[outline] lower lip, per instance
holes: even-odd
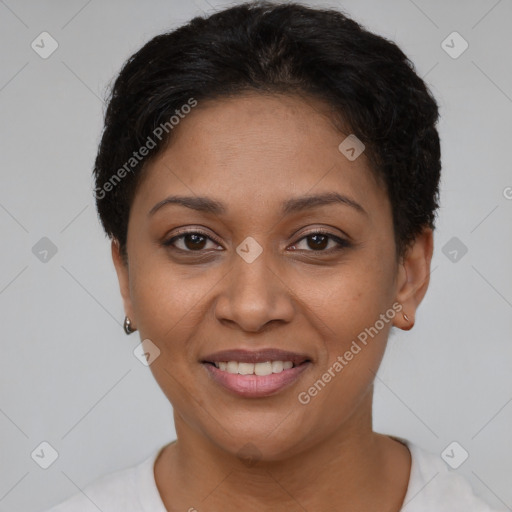
[[[233,374],[218,369],[215,365],[207,363],[203,363],[212,378],[220,385],[239,396],[256,398],[273,395],[292,385],[309,366],[311,362],[306,362],[295,367],[284,370],[279,373],[272,374],[265,376]]]

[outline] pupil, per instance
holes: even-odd
[[[307,237],[311,240],[317,240],[312,244],[314,245],[308,244],[310,248],[315,249],[323,249],[327,246],[328,242],[328,237],[324,235],[312,235],[309,237]],[[320,243],[318,243],[319,238],[320,239],[321,239]]]
[[[188,249],[202,249],[204,245],[205,241],[205,237],[201,235],[193,234],[187,234],[185,237],[185,244]],[[192,241],[192,244],[189,244],[190,241]]]

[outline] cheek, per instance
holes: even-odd
[[[203,314],[204,303],[209,287],[206,279],[188,279],[186,269],[180,269],[168,262],[155,258],[147,257],[144,264],[137,266],[131,277],[132,286],[131,291],[132,302],[141,336],[151,339],[162,350],[179,350],[179,344],[184,344],[198,322],[198,315]]]
[[[204,306],[205,292],[212,286],[205,286],[205,280],[184,278],[184,274],[168,263],[152,261],[148,258],[147,264],[138,266],[137,271],[133,273],[132,301],[141,339],[149,339],[158,347],[159,355],[150,365],[150,369],[161,390],[176,409],[183,411],[193,411],[201,401],[201,397],[194,393],[194,381],[188,369],[197,362],[190,347],[200,322],[200,318],[205,316]]]
[[[386,286],[379,287],[374,280],[357,279],[353,276],[354,281],[350,278],[340,280],[340,285],[331,287],[330,294],[331,298],[317,309],[318,325],[329,326],[321,329],[326,335],[323,340],[324,350],[316,370],[301,391],[300,403],[304,405],[306,411],[327,412],[322,415],[322,431],[330,432],[346,421],[368,395],[384,354],[395,311],[390,306]],[[311,429],[315,428],[315,414],[304,414],[303,420]]]
[[[309,304],[314,305],[313,316],[323,335],[324,352],[313,381],[316,406],[329,408],[343,416],[359,401],[373,381],[383,357],[395,312],[392,307],[394,274],[393,260],[375,252],[376,256],[358,257],[340,268],[331,278],[316,282],[316,287],[310,282],[309,291]],[[333,422],[342,419],[335,414],[330,418]],[[324,388],[322,383],[328,381]]]
[[[325,326],[326,338],[330,340],[329,352],[341,350],[361,333],[366,328],[371,326],[391,307],[394,294],[394,270],[392,261],[384,258],[366,257],[362,253],[335,269],[331,274],[318,275],[301,283],[296,295],[301,295],[308,306]],[[390,329],[381,329],[385,332]]]

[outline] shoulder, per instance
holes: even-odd
[[[410,451],[412,460],[411,467],[410,480],[404,501],[400,512],[430,512],[434,510],[438,512],[466,512],[470,510],[474,512],[500,512],[504,509],[493,509],[475,494],[468,481],[454,470],[450,469],[440,456],[432,453],[404,439],[393,437],[406,444]]]
[[[153,466],[160,449],[151,453],[149,457],[136,465],[113,472],[98,478],[64,501],[44,512],[99,512],[113,512],[121,510],[125,512],[142,512],[154,504],[154,500],[159,498],[154,479]]]
[[[96,512],[100,510],[107,512],[111,510],[116,510],[118,506],[127,511],[136,511],[133,507],[137,500],[135,482],[135,475],[136,471],[135,467],[132,467],[113,472],[97,479],[69,498],[46,512]]]

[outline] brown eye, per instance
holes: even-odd
[[[292,246],[294,249],[303,250],[307,252],[324,252],[326,253],[350,247],[350,243],[348,241],[329,233],[320,232],[309,233]],[[298,246],[305,240],[305,247]],[[333,244],[329,247],[329,242],[333,242]]]
[[[311,235],[307,237],[308,241],[313,243],[308,243],[308,246],[314,250],[322,250],[326,248],[328,244],[329,240],[329,237],[325,235],[319,234],[314,234],[316,235]]]
[[[198,252],[205,249],[209,241],[213,243],[216,247],[211,247],[216,249],[218,244],[208,236],[199,232],[187,232],[176,236],[163,243],[164,246],[173,248],[187,252]]]
[[[203,249],[206,243],[206,237],[201,235],[191,233],[193,234],[187,234],[183,236],[183,240],[184,244],[188,249],[193,250],[199,250]]]

